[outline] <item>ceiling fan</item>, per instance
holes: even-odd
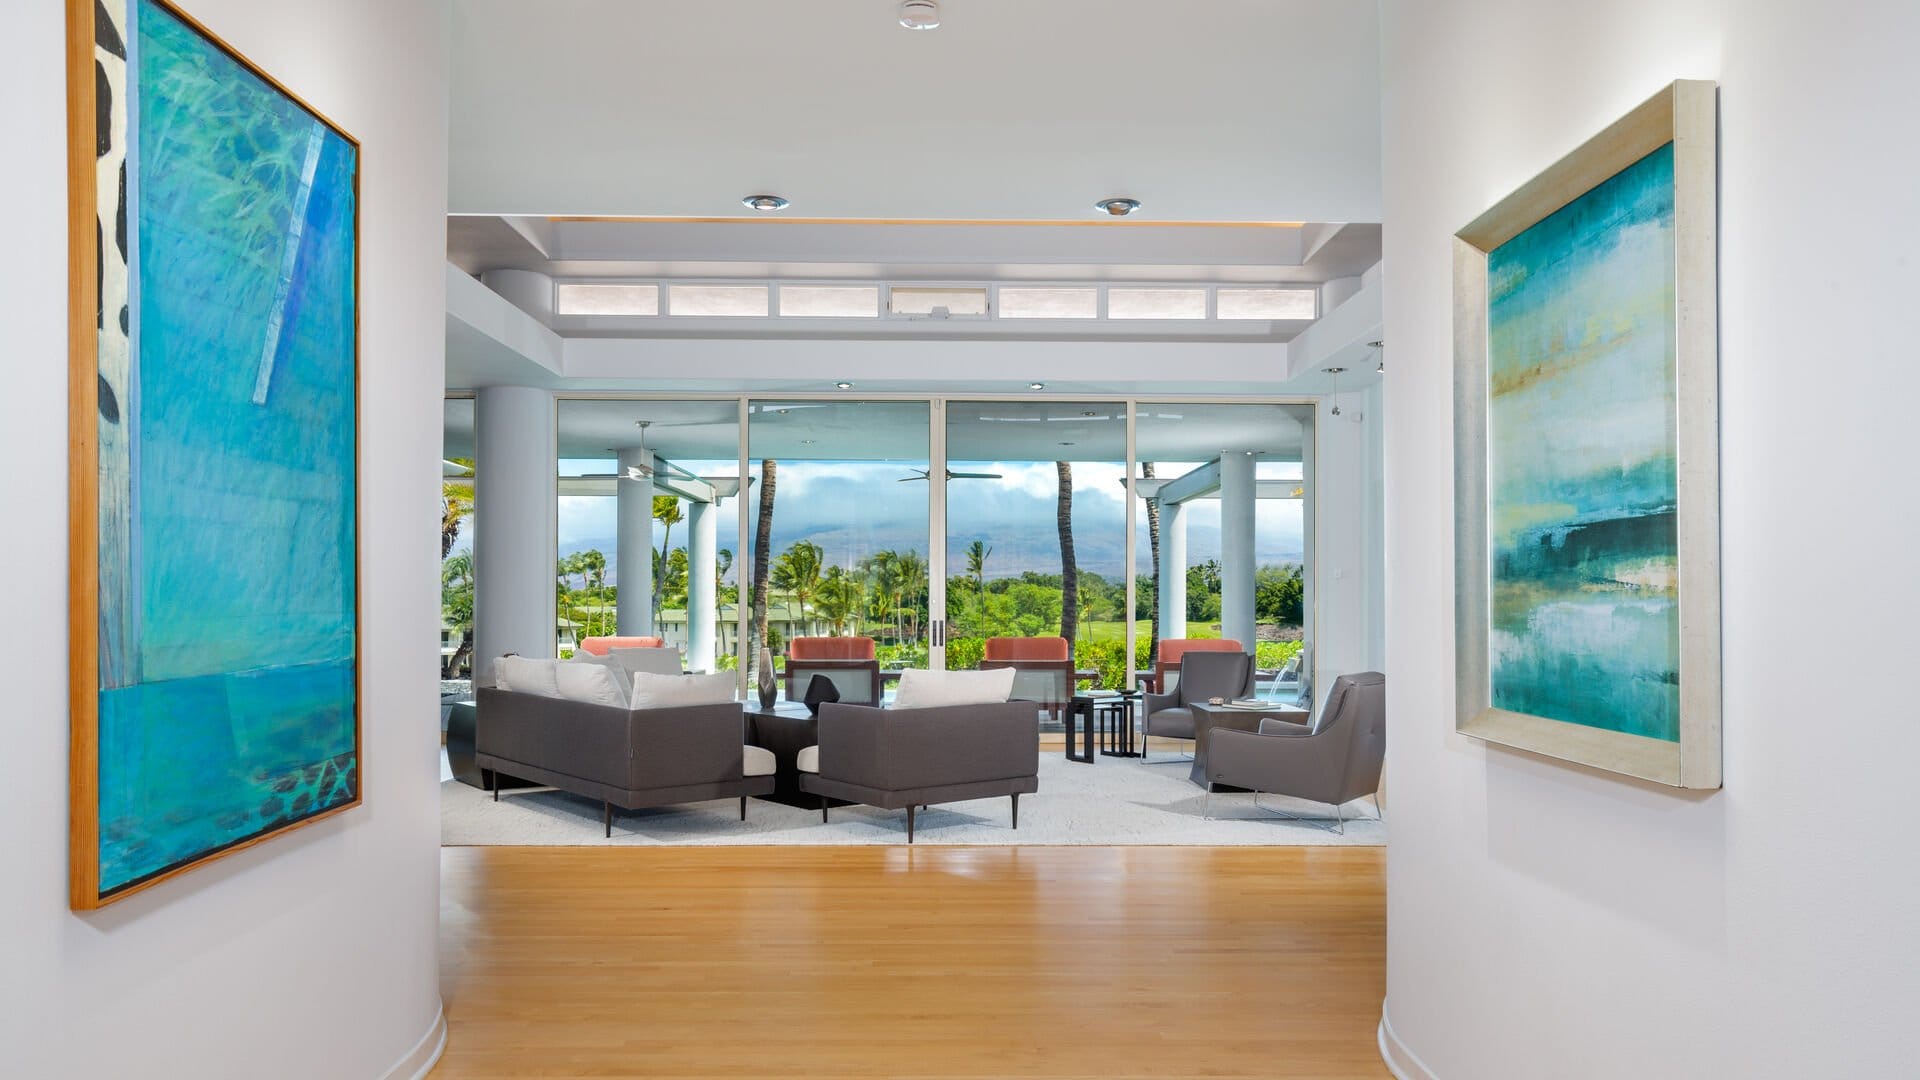
[[[655,469],[644,454],[645,449],[644,442],[646,430],[654,422],[650,420],[639,420],[634,423],[639,429],[639,444],[637,449],[641,451],[643,460],[641,464],[631,465],[620,472],[614,473],[583,474],[576,479],[599,480],[609,479],[638,481],[654,478]]]
[[[995,473],[969,472],[957,472],[947,469],[944,474],[947,480],[962,479],[998,479],[1003,478],[1003,474]],[[899,482],[925,481],[930,479],[930,468],[920,470],[911,470],[915,475],[899,478]]]

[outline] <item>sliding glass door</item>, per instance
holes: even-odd
[[[782,671],[794,637],[869,637],[883,673],[929,664],[930,585],[929,501],[931,497],[930,402],[835,400],[756,400],[749,402],[746,474],[751,492],[746,515],[746,658],[751,667],[763,642]]]
[[[1098,672],[1092,684],[1110,689],[1125,686],[1130,615],[1127,602],[1126,521],[1127,418],[1124,403],[1055,401],[954,401],[946,402],[946,465],[947,660],[950,667],[972,667],[980,660],[985,639],[997,637],[1065,637],[1081,670]]]

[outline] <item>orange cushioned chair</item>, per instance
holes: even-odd
[[[882,699],[882,679],[876,658],[875,641],[870,637],[797,637],[790,640],[785,673],[786,693],[790,701],[801,700],[813,675],[822,675],[835,684],[841,703],[879,706]]]
[[[1182,655],[1188,652],[1245,652],[1244,648],[1239,641],[1232,639],[1162,639],[1158,645],[1158,655],[1150,693],[1171,694],[1177,681]],[[1169,680],[1170,673],[1174,679]]]
[[[788,657],[795,660],[874,660],[876,655],[874,638],[865,636],[849,637],[794,637],[789,642]]]
[[[987,639],[984,645],[983,661],[1059,661],[1072,659],[1069,645],[1064,637],[1051,637],[997,637]]]
[[[605,656],[613,649],[640,648],[661,648],[665,646],[664,638],[652,636],[604,636],[583,638],[579,643],[580,650],[592,655]]]

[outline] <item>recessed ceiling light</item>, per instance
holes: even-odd
[[[840,381],[835,384],[838,389],[843,390],[851,390],[854,384],[848,381]]]
[[[756,194],[742,198],[742,203],[746,206],[757,211],[766,212],[775,212],[784,209],[790,205],[789,200],[781,196],[770,194]]]
[[[802,445],[812,445],[816,443],[816,440],[812,439],[802,439],[800,441]]]
[[[1096,208],[1111,216],[1118,217],[1128,216],[1139,209],[1142,205],[1139,200],[1126,197],[1112,197],[1099,200],[1094,204]]]
[[[901,5],[898,20],[900,26],[913,30],[936,30],[941,24],[939,6],[936,0],[905,0]]]
[[[1098,411],[1092,410],[1082,411],[1082,417],[1095,417],[1099,415]]]
[[[1326,374],[1333,375],[1344,373],[1347,369],[1342,366],[1327,367],[1324,370]]]
[[[1042,382],[1030,382],[1028,385],[1030,390],[1038,391],[1045,389],[1045,384]]]
[[[1075,443],[1071,441],[1063,441],[1058,443],[1059,446],[1065,447],[1069,447],[1075,445]]]

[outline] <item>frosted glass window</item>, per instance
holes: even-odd
[[[1113,319],[1205,319],[1207,306],[1205,290],[1196,288],[1108,288],[1108,316]]]
[[[1093,288],[1061,288],[1003,287],[999,291],[999,317],[1008,319],[1021,318],[1065,318],[1080,319],[1095,318],[1097,314],[1098,292]]]
[[[924,287],[909,286],[890,288],[890,309],[894,314],[911,315],[930,315],[935,307],[944,307],[951,315],[983,315],[987,313],[989,291],[984,287]]]
[[[659,291],[657,285],[600,284],[588,283],[561,283],[556,286],[555,309],[558,315],[598,315],[653,316],[658,314]]]
[[[675,316],[724,316],[728,317],[751,316],[765,317],[768,313],[768,287],[764,285],[739,286],[731,285],[670,285],[669,290],[669,312]]]
[[[1217,291],[1217,318],[1228,319],[1310,320],[1317,316],[1317,293],[1310,289],[1262,288],[1222,288]]]
[[[879,299],[877,286],[780,286],[780,315],[800,317],[860,317],[877,318]]]

